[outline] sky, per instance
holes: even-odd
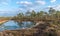
[[[60,0],[0,0],[0,16],[14,16],[21,12],[25,13],[28,9],[29,11],[33,10],[37,11],[44,10],[45,10],[49,8],[50,7],[52,7],[56,9],[56,10],[60,10]],[[20,12],[19,13],[19,11],[20,11]]]

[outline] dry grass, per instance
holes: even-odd
[[[30,29],[26,29],[18,30],[6,30],[2,32],[0,32],[0,36],[60,36],[60,30],[56,29],[59,27],[57,25],[53,25],[46,23],[42,24],[40,24],[37,26]]]

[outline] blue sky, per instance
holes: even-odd
[[[42,10],[46,10],[46,8],[52,7],[58,10],[60,10],[60,0],[0,0],[0,16],[13,16],[17,14],[18,13],[20,13],[17,11],[21,10],[19,11],[24,13],[28,10],[31,10],[29,11],[33,10],[38,11]]]

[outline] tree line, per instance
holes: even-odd
[[[33,10],[32,11],[28,11],[24,14],[25,13],[20,13],[13,17],[14,20],[21,20],[25,19],[26,20],[30,20],[31,21],[32,20],[37,21],[44,20],[48,20],[46,21],[50,20],[56,22],[57,20],[59,24],[60,18],[60,11],[56,10],[55,9],[51,7],[52,8],[49,8],[48,12],[45,11],[41,11],[37,12]]]

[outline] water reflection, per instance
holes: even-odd
[[[33,26],[34,24],[35,26],[35,23],[30,21],[24,21],[22,22],[17,22],[17,24],[18,24],[20,28],[29,28]]]
[[[19,22],[11,21],[11,20],[1,25],[0,26],[0,31],[7,30],[12,30],[17,29],[28,28],[32,27],[32,26],[36,24],[33,22],[27,21]]]

